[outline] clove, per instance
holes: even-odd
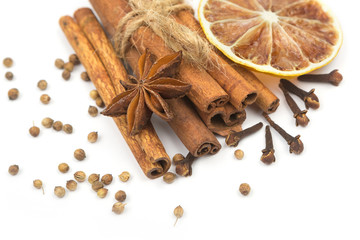
[[[192,174],[192,164],[196,158],[189,152],[185,158],[184,159],[182,155],[182,158],[174,158],[173,161],[176,166],[176,173],[181,176],[186,177],[191,176]]]
[[[294,118],[296,119],[296,126],[298,126],[299,125],[304,127],[307,126],[309,121],[310,121],[306,115],[307,111],[308,110],[300,110],[300,109],[294,100],[290,95],[289,93],[284,87],[280,81],[279,87],[283,92],[287,103],[291,110],[294,114]]]
[[[298,78],[299,81],[310,82],[327,82],[333,84],[334,86],[338,86],[342,80],[343,78],[343,76],[339,73],[337,69],[336,69],[327,74],[308,74],[300,76]]]
[[[300,139],[300,135],[298,135],[295,137],[293,137],[286,132],[278,125],[273,121],[271,119],[264,111],[263,114],[263,115],[268,122],[269,122],[270,126],[274,128],[287,142],[289,146],[290,153],[299,154],[304,150],[304,146],[301,140]]]
[[[256,132],[262,128],[263,124],[261,121],[253,126],[243,130],[239,132],[232,132],[228,134],[225,141],[228,146],[232,146],[236,147],[238,144],[240,140],[251,134]]]
[[[267,125],[265,129],[265,139],[266,145],[265,149],[262,150],[263,155],[261,157],[261,161],[266,164],[269,165],[274,162],[275,162],[275,157],[274,153],[275,151],[273,147],[273,144],[272,137],[269,125]]]
[[[305,105],[307,109],[311,108],[314,109],[318,109],[320,105],[319,100],[315,93],[314,94],[315,89],[312,89],[308,92],[307,92],[302,89],[301,89],[294,84],[288,80],[284,79],[281,79],[280,82],[285,89],[291,93],[295,94],[305,102]]]

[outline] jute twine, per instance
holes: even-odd
[[[129,41],[135,31],[142,26],[147,26],[152,29],[155,33],[163,39],[167,47],[168,47],[175,51],[182,51],[184,58],[190,63],[196,66],[208,67],[209,63],[209,55],[212,50],[212,48],[210,44],[196,33],[185,26],[178,23],[169,15],[171,15],[183,10],[188,10],[193,11],[192,7],[184,3],[183,0],[127,0],[132,9],[118,24],[114,39],[115,48],[120,58],[124,58],[126,52],[131,45]]]

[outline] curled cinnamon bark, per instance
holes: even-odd
[[[79,26],[70,16],[65,16],[60,19],[59,23],[69,42],[75,51],[81,62],[85,68],[91,80],[97,89],[106,105],[108,105],[116,95],[116,91],[123,91],[122,87],[113,84],[109,76],[108,72],[104,67],[104,65],[98,55],[93,53],[96,52],[92,45]],[[156,178],[161,176],[167,171],[171,164],[170,159],[165,150],[154,129],[150,123],[137,139],[130,136],[127,130],[126,116],[119,117],[113,118],[121,133],[146,176],[150,178]],[[98,39],[94,42],[102,45],[102,51],[111,55],[111,45],[105,44],[107,41],[103,39],[99,42]],[[101,28],[92,29],[91,32],[97,36],[103,38],[105,35]],[[117,65],[119,69],[125,69],[120,66],[121,62],[113,62],[113,65]],[[113,74],[113,70],[108,70]],[[125,76],[125,72],[120,74]]]

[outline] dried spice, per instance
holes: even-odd
[[[68,71],[68,72],[72,72],[74,68],[74,64],[72,62],[68,62],[64,64],[64,69]]]
[[[96,192],[100,189],[104,187],[104,184],[100,181],[94,181],[92,184],[92,189]]]
[[[70,71],[69,71],[65,69],[62,73],[62,76],[64,80],[69,80],[71,76],[71,75]]]
[[[73,180],[68,180],[66,184],[66,188],[71,191],[75,191],[77,188],[77,182]]]
[[[78,171],[74,173],[74,177],[77,182],[84,182],[86,179],[86,174],[82,171]]]
[[[117,214],[121,214],[124,210],[124,208],[126,204],[124,204],[120,202],[117,202],[113,205],[112,210],[113,212]]]
[[[54,120],[48,117],[47,117],[43,119],[41,123],[42,123],[42,125],[46,128],[51,128],[53,126]]]
[[[8,170],[9,174],[13,176],[17,175],[19,171],[19,166],[17,165],[11,165]]]
[[[266,147],[262,151],[261,161],[266,164],[269,165],[274,162],[275,162],[275,157],[274,153],[275,151],[273,147],[273,144],[272,137],[269,125],[267,125],[265,129],[265,137]]]
[[[91,143],[95,143],[97,141],[98,137],[98,133],[96,132],[90,132],[88,135],[88,141]]]
[[[171,172],[168,172],[164,174],[163,177],[163,181],[169,184],[173,183],[176,178],[176,175],[175,174]]]
[[[307,92],[302,89],[301,89],[288,80],[284,79],[281,79],[280,82],[285,89],[291,93],[295,94],[305,102],[305,105],[307,109],[311,108],[314,109],[318,109],[320,105],[319,100],[316,94],[314,93],[315,89],[312,89],[308,92]]]
[[[117,191],[115,195],[115,199],[120,202],[121,202],[125,201],[126,197],[126,193],[122,190],[118,190],[120,191]]]
[[[11,79],[12,81],[14,76],[12,72],[6,72],[5,74],[5,78],[10,81]]]
[[[64,64],[65,64],[63,60],[61,59],[56,59],[55,62],[55,66],[59,69],[63,69],[64,68]]]
[[[174,224],[174,226],[175,226],[178,220],[178,219],[182,217],[184,212],[183,208],[179,205],[180,206],[177,206],[174,210],[174,215],[176,216],[176,220]]]
[[[44,104],[49,104],[49,103],[51,99],[49,95],[47,94],[42,94],[40,97],[40,101]]]
[[[289,93],[284,87],[281,82],[280,82],[279,86],[283,93],[285,97],[287,103],[294,115],[293,115],[296,120],[296,126],[300,126],[299,125],[304,127],[308,125],[309,121],[310,121],[308,117],[306,116],[307,110],[300,110],[300,109],[294,100],[290,95]]]
[[[263,113],[263,115],[268,122],[269,122],[270,126],[274,128],[287,142],[290,148],[289,149],[290,153],[299,154],[304,150],[304,146],[301,140],[300,139],[300,135],[298,135],[295,137],[294,137],[290,135],[278,125],[265,113]]]
[[[107,185],[111,184],[112,180],[113,180],[113,176],[110,174],[106,174],[102,176],[101,181],[103,184]]]
[[[90,79],[87,73],[88,72],[82,72],[81,75],[81,79],[85,81],[90,81]]]
[[[120,180],[120,181],[125,182],[127,182],[128,181],[130,177],[130,173],[126,171],[123,172],[118,176]]]
[[[192,164],[196,158],[189,152],[185,158],[181,155],[179,155],[175,158],[176,155],[174,156],[173,161],[176,166],[176,173],[181,176],[187,177],[192,175]]]
[[[47,88],[47,81],[45,80],[40,80],[39,82],[38,80],[37,87],[41,90],[46,90]]]
[[[236,159],[241,160],[242,160],[244,156],[244,152],[242,150],[238,149],[234,152],[234,154],[236,158]]]
[[[72,125],[68,124],[64,124],[66,125],[63,125],[63,130],[65,133],[70,134],[73,132],[73,128]]]
[[[64,197],[66,192],[64,188],[60,186],[56,186],[54,190],[54,193],[57,197],[62,198]]]
[[[30,135],[34,137],[37,137],[40,133],[40,129],[38,127],[34,126],[30,128],[29,131]]]
[[[100,98],[102,97],[97,97],[95,100],[96,105],[100,108],[104,108],[105,106],[105,105],[102,99]]]
[[[239,188],[240,193],[245,196],[246,196],[250,193],[251,189],[249,184],[245,183],[242,183]]]
[[[135,135],[140,132],[143,127],[147,124],[153,112],[165,120],[169,120],[173,118],[173,114],[164,99],[169,99],[183,97],[190,91],[191,85],[175,79],[171,78],[177,74],[182,58],[182,53],[178,52],[174,54],[166,56],[160,59],[153,64],[151,54],[146,51],[140,58],[138,64],[139,79],[129,76],[130,82],[122,82],[120,83],[128,90],[115,97],[106,109],[102,113],[103,115],[112,117],[127,114],[127,120],[131,134],[131,135]]]
[[[61,131],[63,127],[63,123],[60,121],[56,121],[52,124],[54,125],[52,126],[54,130],[59,131]]]
[[[330,83],[334,85],[334,86],[338,86],[343,79],[343,76],[339,73],[337,69],[332,71],[328,74],[308,74],[300,76],[298,78],[299,81],[310,82],[321,82]]]
[[[94,100],[95,100],[100,96],[97,90],[91,90],[89,94],[90,98]]]
[[[94,174],[92,174],[88,177],[88,181],[91,185],[92,184],[96,181],[99,181],[100,177],[100,175],[98,174],[92,173]]]
[[[44,194],[44,190],[42,181],[38,179],[37,179],[33,181],[33,186],[38,189],[42,189],[43,194]]]
[[[79,65],[80,63],[80,61],[76,54],[71,54],[69,57],[69,62],[70,62],[74,65]]]
[[[236,147],[238,145],[239,141],[248,136],[256,132],[262,128],[263,124],[264,123],[260,122],[250,127],[239,132],[233,132],[231,133],[227,136],[225,141],[228,146],[232,146]]]
[[[13,60],[10,58],[8,57],[4,59],[3,62],[4,66],[8,68],[10,68],[13,64]]]
[[[79,160],[80,161],[84,160],[86,158],[86,154],[84,150],[82,149],[77,149],[74,151],[74,155],[75,159]]]
[[[19,94],[19,90],[17,88],[13,88],[8,91],[8,96],[9,100],[16,100],[18,98]]]
[[[108,192],[108,189],[104,188],[100,188],[97,192],[97,196],[101,198],[105,198]]]
[[[97,108],[93,106],[89,106],[88,111],[89,115],[93,117],[96,117],[98,114],[98,109]]]
[[[66,163],[60,163],[58,166],[58,170],[62,173],[67,173],[69,170],[70,169],[68,164]]]

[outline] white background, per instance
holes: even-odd
[[[199,159],[193,164],[193,177],[179,178],[171,185],[164,184],[162,179],[150,180],[144,176],[112,120],[102,116],[91,118],[87,113],[88,106],[94,104],[87,94],[94,88],[90,82],[83,82],[79,77],[84,68],[77,65],[69,82],[61,79],[61,71],[54,68],[54,60],[59,57],[65,59],[73,52],[60,29],[58,19],[65,14],[72,15],[76,8],[90,6],[87,0],[61,0],[4,1],[0,3],[0,59],[11,56],[15,63],[11,70],[15,76],[14,81],[8,81],[3,77],[7,70],[1,63],[0,70],[0,181],[1,185],[0,210],[0,239],[206,239],[359,239],[360,197],[360,174],[358,109],[359,105],[359,47],[358,14],[359,4],[355,1],[324,0],[334,11],[342,24],[344,35],[344,43],[339,55],[332,63],[317,72],[327,72],[338,67],[345,78],[339,87],[323,84],[298,83],[303,89],[315,88],[321,102],[321,109],[309,111],[310,124],[306,128],[296,127],[290,111],[277,87],[278,79],[259,74],[281,99],[281,106],[271,117],[292,134],[301,134],[306,149],[299,157],[288,153],[288,147],[282,138],[273,130],[277,162],[267,167],[259,161],[264,145],[264,129],[241,142],[238,146],[246,152],[243,161],[236,160],[233,155],[235,149],[225,146],[223,138],[218,138],[224,148],[216,155]],[[78,169],[88,173],[113,174],[114,180],[110,186],[107,198],[99,199],[86,182],[78,184],[78,191],[68,192],[62,200],[53,195],[54,186],[64,185]],[[186,155],[186,150],[165,122],[153,118],[154,125],[170,156],[180,152]],[[70,135],[41,127],[39,138],[32,138],[27,131],[34,124],[40,127],[42,118],[49,117],[73,125],[74,133]],[[128,195],[126,209],[122,215],[116,215],[111,212],[115,191],[123,189]],[[42,93],[36,86],[39,79],[46,79],[50,85],[46,91],[52,98],[51,103],[46,106],[40,103],[39,98]],[[264,120],[256,108],[249,108],[244,128]],[[174,228],[173,209],[180,204],[184,209],[184,215]],[[78,148],[84,148],[88,156],[82,163],[73,158],[73,151]],[[244,198],[237,189],[242,182],[248,182],[252,188],[250,195]],[[15,101],[8,101],[7,91],[14,86],[20,90],[20,98]],[[87,143],[87,133],[98,130],[100,138],[96,144]],[[45,196],[32,186],[32,181],[38,178],[44,182]],[[19,164],[20,173],[14,177],[6,173],[10,164]],[[125,170],[132,174],[128,183],[121,183],[116,176]],[[62,162],[70,164],[70,172],[62,175],[56,167]],[[199,1],[193,1],[193,5],[196,9]]]

